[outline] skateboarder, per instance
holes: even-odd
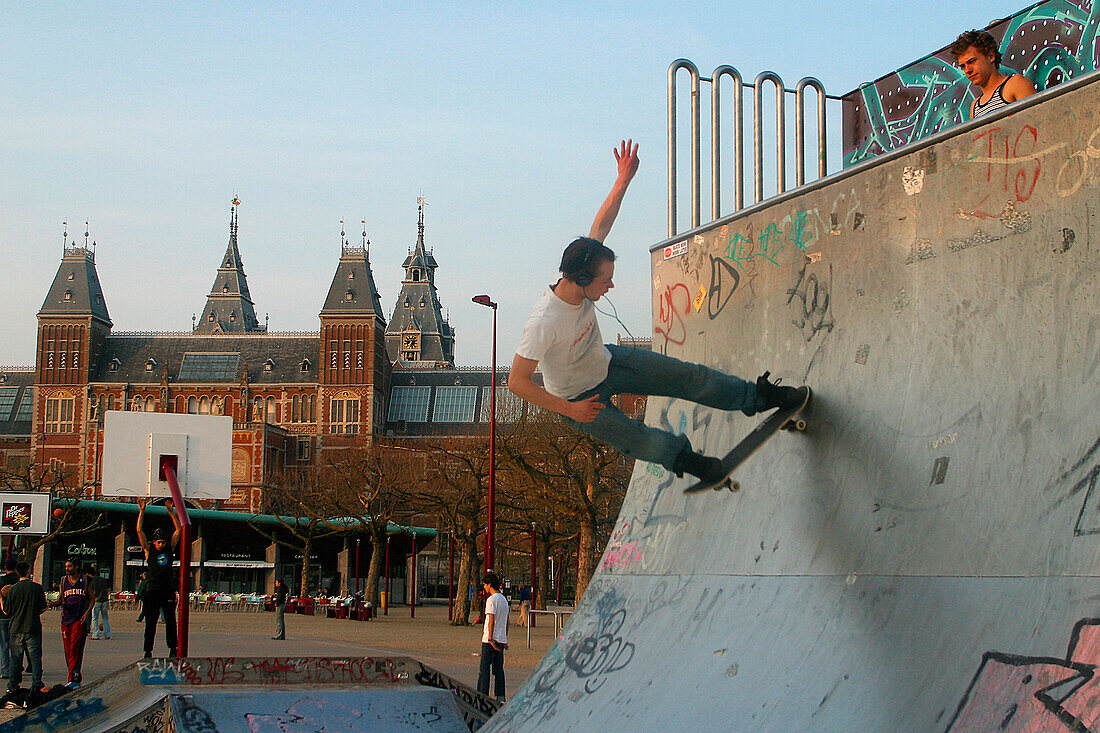
[[[637,145],[628,139],[614,150],[618,174],[612,189],[596,215],[588,237],[579,237],[565,248],[559,268],[563,277],[546,289],[527,322],[509,374],[509,390],[530,402],[563,415],[569,425],[606,443],[630,457],[659,464],[681,477],[685,472],[704,481],[718,481],[728,473],[719,459],[694,452],[688,439],[629,418],[611,403],[611,396],[622,393],[674,397],[725,410],[739,410],[748,415],[778,407],[794,407],[802,401],[796,389],[771,382],[767,371],[753,383],[698,364],[693,364],[647,350],[603,344],[593,305],[613,287],[615,253],[603,244],[615,220],[628,187],[638,168]],[[537,385],[531,378],[540,363],[545,387]]]

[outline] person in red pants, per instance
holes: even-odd
[[[52,605],[61,605],[61,631],[68,669],[67,687],[76,688],[81,685],[81,668],[86,639],[90,628],[91,600],[88,593],[89,577],[80,571],[80,563],[70,560],[65,563],[65,575],[62,579],[59,598]]]

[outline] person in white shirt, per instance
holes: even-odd
[[[500,591],[500,580],[494,572],[487,572],[482,579],[483,589],[487,596],[485,605],[483,634],[481,647],[480,668],[477,688],[480,693],[488,695],[490,670],[494,680],[494,697],[503,698],[505,694],[504,652],[507,647],[507,631],[509,608],[509,602]]]
[[[689,363],[648,350],[603,343],[593,305],[613,287],[615,253],[603,244],[616,218],[627,189],[638,168],[637,145],[627,139],[614,152],[618,173],[614,186],[596,215],[588,237],[579,237],[565,249],[559,268],[563,277],[547,288],[529,317],[509,375],[509,390],[531,403],[561,414],[569,425],[612,446],[629,457],[659,464],[681,477],[685,472],[705,481],[717,481],[727,473],[719,459],[694,453],[688,439],[629,418],[611,403],[615,394],[658,395],[683,399],[723,410],[739,410],[748,415],[777,407],[794,407],[801,399],[796,389],[769,381],[770,372],[766,372],[753,383],[702,365]],[[535,383],[532,376],[541,363],[543,387]]]

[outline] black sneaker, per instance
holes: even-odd
[[[678,456],[673,467],[674,473],[680,478],[685,472],[705,482],[716,482],[721,480],[726,476],[727,471],[720,459],[706,456],[694,452],[689,449],[685,449]]]
[[[802,402],[802,397],[796,388],[787,386],[781,386],[779,378],[773,382],[769,382],[770,371],[767,371],[756,380],[758,410],[761,411],[776,408],[790,409],[798,406]]]

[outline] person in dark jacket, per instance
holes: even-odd
[[[180,540],[181,529],[171,499],[164,505],[176,529],[169,540],[162,529],[156,529],[150,542],[144,532],[144,523],[147,500],[140,498],[137,525],[137,535],[145,556],[146,586],[142,609],[145,617],[144,658],[151,658],[154,644],[158,618],[163,615],[165,623],[165,634],[170,657],[177,657],[177,634],[175,612],[177,590],[179,582],[178,572],[174,566],[175,552]]]
[[[274,582],[274,590],[273,594],[274,598],[276,618],[276,635],[271,638],[278,640],[285,640],[285,611],[289,590],[286,584],[281,578],[277,578]]]
[[[18,692],[22,679],[22,660],[24,653],[30,661],[32,677],[30,692],[32,700],[40,694],[42,687],[42,628],[40,615],[47,607],[44,591],[41,585],[31,579],[30,564],[21,561],[16,568],[19,577],[19,581],[2,589],[3,605],[9,616],[11,643],[9,654],[9,671],[8,693]]]

